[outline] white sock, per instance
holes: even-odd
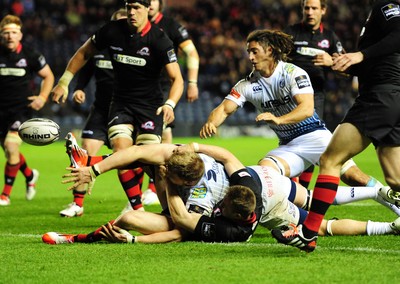
[[[384,222],[376,222],[368,220],[367,225],[367,235],[371,236],[372,235],[383,235],[393,233],[394,231],[390,225],[392,223]]]
[[[377,195],[377,189],[374,187],[357,187],[339,186],[337,190],[337,191],[335,199],[333,203],[335,205],[345,204],[353,202],[358,201],[369,199],[376,199]]]

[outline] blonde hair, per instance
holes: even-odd
[[[10,24],[14,24],[21,27],[22,30],[22,22],[20,18],[16,16],[12,15],[7,15],[1,20],[0,25],[0,31],[4,29],[5,26]]]
[[[197,153],[191,152],[181,152],[175,151],[172,155],[166,162],[166,166],[168,173],[176,176],[187,182],[195,182],[199,181],[204,174],[204,162]]]

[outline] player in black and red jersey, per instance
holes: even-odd
[[[10,204],[10,196],[15,179],[19,169],[26,178],[26,200],[32,200],[36,193],[35,184],[40,173],[36,170],[28,167],[24,156],[19,150],[22,141],[19,136],[17,131],[22,122],[32,117],[34,112],[41,109],[44,105],[54,84],[54,76],[49,66],[46,62],[45,57],[37,51],[21,43],[22,37],[22,23],[19,17],[12,15],[6,15],[0,23],[1,46],[0,44],[0,87],[1,91],[0,108],[0,143],[5,152],[7,161],[5,168],[5,184],[0,199],[0,206],[6,206]],[[32,95],[31,82],[33,78],[33,74],[37,74],[42,80],[40,90],[38,95]]]
[[[317,179],[309,214],[302,226],[285,231],[273,230],[272,234],[279,242],[297,247],[303,250],[311,251],[315,249],[318,231],[325,214],[334,200],[338,186],[340,168],[346,160],[360,153],[372,143],[375,147],[381,167],[387,183],[390,187],[382,187],[378,193],[387,201],[400,206],[400,168],[397,163],[400,155],[400,11],[400,1],[379,0],[379,1],[371,1],[371,10],[359,38],[357,52],[342,54],[334,54],[332,70],[345,72],[358,77],[359,85],[359,95],[341,123],[336,129],[331,141],[320,160],[320,173]]]
[[[187,93],[186,95],[188,102],[193,102],[198,99],[199,90],[198,89],[198,84],[199,56],[196,48],[186,28],[174,19],[163,14],[163,0],[151,0],[149,15],[150,21],[164,31],[173,42],[176,53],[182,52],[185,58],[186,65],[181,69],[187,69]],[[157,204],[158,202],[154,182],[151,178],[149,182],[148,190],[143,192],[142,200],[144,205]],[[162,136],[162,143],[172,143],[173,136],[172,131],[174,127],[174,123],[165,126]],[[160,82],[160,87],[165,96],[167,96],[170,86],[168,76],[163,76]]]
[[[95,98],[85,125],[82,131],[82,148],[86,150],[89,155],[96,155],[100,148],[104,145],[111,147],[108,140],[107,129],[109,108],[110,106],[113,92],[114,74],[111,60],[108,51],[104,50],[94,55],[85,65],[78,74],[77,82],[73,94],[73,101],[79,104],[85,103],[86,97],[84,90],[94,75],[96,85]],[[86,191],[83,187],[73,190],[73,202],[69,204],[66,208],[60,211],[61,217],[74,217],[81,216],[84,211],[83,203]],[[113,13],[111,20],[118,20],[126,17],[126,9],[120,9]]]
[[[331,30],[324,26],[322,22],[322,17],[326,14],[327,8],[327,0],[302,0],[301,5],[303,18],[301,22],[290,26],[286,27],[284,31],[293,37],[294,47],[293,51],[289,55],[290,61],[303,69],[308,73],[314,90],[314,107],[319,117],[324,120],[325,87],[326,75],[333,63],[331,56],[335,53],[344,53],[343,47],[337,35]],[[299,178],[299,182],[307,188],[312,178],[314,166],[310,166]]]
[[[127,19],[109,22],[102,27],[88,40],[81,47],[70,60],[66,69],[53,91],[53,100],[65,102],[68,92],[68,86],[75,73],[80,70],[89,58],[99,51],[107,49],[112,60],[114,72],[114,91],[109,114],[108,137],[114,152],[136,144],[152,144],[161,142],[163,124],[171,123],[174,119],[174,109],[183,92],[183,80],[172,42],[160,29],[152,25],[148,19],[150,0],[126,0]],[[121,170],[118,174],[123,187],[133,209],[138,209],[142,208],[140,196],[141,192],[138,179],[134,171]],[[164,102],[163,95],[158,87],[162,68],[166,71],[171,83],[168,99]]]

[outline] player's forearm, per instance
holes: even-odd
[[[42,79],[40,91],[39,96],[41,96],[46,101],[54,85],[55,80],[54,75],[50,69],[51,68],[47,66],[48,70],[48,72],[46,72],[46,74]]]
[[[198,149],[196,152],[204,153],[205,154],[224,164],[224,167],[229,176],[233,173],[240,169],[244,168],[244,165],[229,151],[221,147],[210,145],[200,144],[196,144],[198,145]]]
[[[171,188],[170,184],[167,188],[167,197],[169,210],[173,221],[175,225],[189,232],[194,232],[197,224],[201,216],[200,214],[196,213],[189,213],[186,208],[181,198],[177,193],[175,189]]]

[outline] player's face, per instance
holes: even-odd
[[[309,26],[313,29],[315,29],[319,28],[322,18],[323,14],[324,16],[327,8],[321,8],[321,4],[320,0],[306,0],[304,1],[303,12],[303,23]]]
[[[145,6],[138,3],[127,3],[126,5],[127,13],[128,23],[134,30],[138,30],[141,31],[144,27],[146,24],[148,20],[148,14],[149,8],[145,7]]]
[[[252,41],[247,44],[247,50],[249,58],[255,70],[263,74],[266,69],[274,62],[274,60],[272,56],[272,51],[270,47],[268,46],[265,50],[258,42],[254,41]]]
[[[22,38],[22,33],[20,27],[13,24],[13,25],[8,26],[8,25],[5,26],[1,33],[1,42],[5,47],[11,51],[15,51],[18,47]]]
[[[160,1],[158,0],[151,0],[151,2],[149,12],[149,18],[152,19],[153,19],[153,17],[157,15],[157,14],[160,10]]]

